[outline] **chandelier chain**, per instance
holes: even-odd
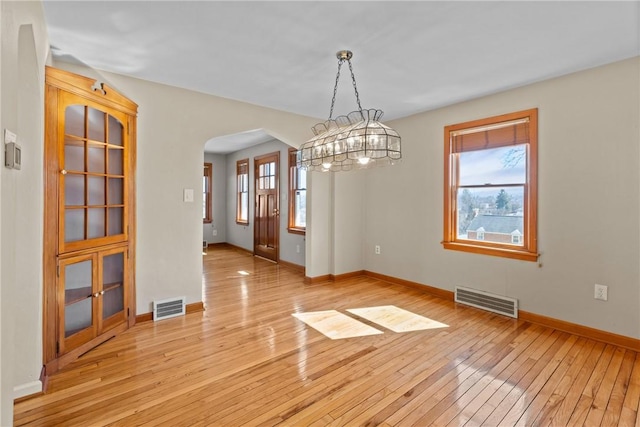
[[[344,59],[339,59],[338,62],[338,69],[335,82],[333,94],[330,111],[329,118],[330,121],[332,118],[335,102],[340,74],[341,67],[343,62],[344,62]]]
[[[337,92],[340,77],[341,67],[345,59],[348,63],[350,72],[351,73],[352,83],[354,90],[358,108],[358,110],[362,112],[362,109],[358,91],[355,77],[350,59],[340,58],[338,61],[338,69],[336,77],[331,105],[329,117],[329,120],[331,120],[333,116],[333,111],[334,109]]]
[[[348,60],[349,67],[351,74],[352,79],[352,83],[354,88],[356,99],[359,111],[363,112],[362,111],[362,109],[359,96],[359,92],[358,92],[355,78],[351,62],[352,61]]]

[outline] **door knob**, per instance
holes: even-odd
[[[97,293],[94,293],[93,296],[95,298],[96,298],[101,294]]]
[[[102,295],[106,292],[103,290],[102,291],[101,290],[99,294]]]
[[[67,173],[67,170],[63,169],[62,171],[61,169],[61,174],[64,175],[68,174]]]

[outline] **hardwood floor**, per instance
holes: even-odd
[[[203,293],[206,311],[164,321],[142,323],[88,353],[50,379],[48,394],[15,404],[15,425],[137,426],[142,425],[193,426],[359,426],[481,426],[574,426],[639,426],[640,360],[636,352],[460,305],[407,288],[360,276],[336,283],[305,285],[301,273],[229,248],[212,248],[204,258]],[[344,314],[348,308],[393,305],[446,324],[449,328],[397,333],[370,323],[384,334],[332,341],[290,315],[295,312],[337,310]]]

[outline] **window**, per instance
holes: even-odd
[[[291,148],[289,151],[289,219],[288,230],[292,233],[304,234],[306,230],[306,170],[297,168],[297,150]]]
[[[249,185],[249,159],[238,160],[236,169],[237,181],[237,205],[236,222],[239,224],[248,224],[248,211],[249,195],[248,191]]]
[[[444,221],[443,248],[532,261],[537,261],[537,108],[444,127],[445,150],[444,167],[445,172]]]
[[[203,182],[202,186],[203,188],[203,210],[202,217],[204,223],[212,223],[212,163],[204,163],[204,167]]]

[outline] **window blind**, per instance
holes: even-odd
[[[495,124],[488,126],[483,126],[456,131],[451,132],[452,143],[451,145],[453,153],[457,153],[481,150],[529,143],[529,118],[522,119]]]

